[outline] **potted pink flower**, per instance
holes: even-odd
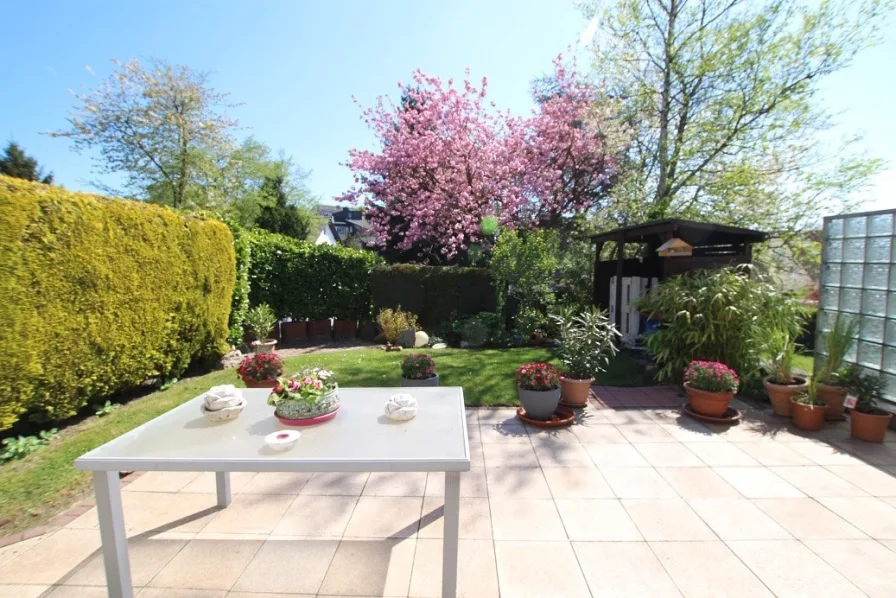
[[[439,385],[439,377],[435,370],[435,363],[430,356],[423,354],[409,354],[401,361],[401,384],[405,387],[431,387]]]
[[[515,375],[519,399],[529,418],[544,421],[549,421],[556,410],[561,397],[559,372],[556,367],[546,363],[532,362],[522,366],[516,370]]]
[[[724,364],[718,362],[700,361],[691,361],[684,373],[684,386],[688,395],[690,406],[695,412],[712,417],[722,417],[728,409],[731,401],[735,395],[739,384],[739,379],[735,371]]]
[[[281,357],[275,353],[255,353],[244,358],[239,365],[236,372],[245,384],[247,388],[272,388],[276,385],[278,377],[282,375],[283,371],[283,363]]]

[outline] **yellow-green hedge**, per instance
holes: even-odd
[[[193,359],[213,357],[225,351],[235,266],[232,236],[226,225],[218,221],[182,216],[169,209],[142,203],[67,191],[61,188],[0,176],[0,430],[8,428],[26,412],[39,419],[58,420],[74,415],[77,410],[96,399],[136,385],[150,377],[179,375]]]

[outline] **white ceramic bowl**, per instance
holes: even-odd
[[[281,430],[270,434],[265,437],[265,442],[272,450],[279,451],[285,451],[294,447],[301,436],[301,432],[294,430]]]
[[[204,404],[200,405],[202,413],[208,421],[217,423],[237,419],[245,406],[247,401],[244,397],[237,406],[229,407],[214,411],[209,411]]]

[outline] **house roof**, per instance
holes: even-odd
[[[660,245],[670,237],[683,239],[693,246],[703,246],[758,243],[768,239],[768,234],[757,230],[714,223],[693,221],[673,218],[672,219],[658,220],[625,227],[591,236],[592,243],[600,243],[619,240],[620,234],[625,242],[637,242]]]

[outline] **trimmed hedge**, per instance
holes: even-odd
[[[215,357],[225,351],[231,300],[235,275],[233,238],[222,222],[181,216],[171,210],[134,201],[111,199],[0,176],[0,339],[0,429],[10,428],[26,411],[37,420],[63,420],[93,400],[136,385],[151,377],[180,375],[194,359]]]
[[[428,329],[437,327],[451,319],[453,315],[471,315],[483,312],[496,312],[496,296],[492,277],[487,269],[451,266],[422,266],[406,264],[400,264],[375,268],[372,281],[374,313],[385,307],[400,307],[418,315],[421,324]]]
[[[361,320],[369,317],[371,313],[371,273],[377,261],[376,255],[369,251],[353,249],[341,246],[318,245],[277,234],[257,230],[249,233],[251,251],[250,282],[250,302],[253,306],[262,303],[268,303],[279,317],[290,316],[297,319],[319,320],[333,317],[346,320]]]

